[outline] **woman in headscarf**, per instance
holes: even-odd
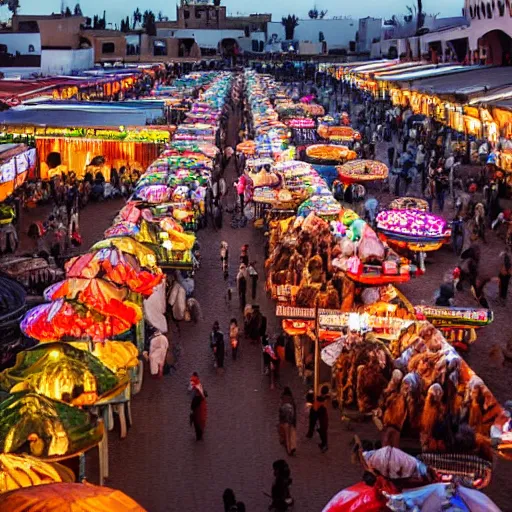
[[[285,387],[281,396],[281,400],[279,410],[279,435],[280,443],[284,445],[289,455],[294,455],[296,451],[296,423],[297,419],[296,412],[296,405],[291,390],[288,386]]]
[[[167,337],[159,331],[155,330],[153,335],[150,339],[149,352],[149,357],[150,371],[152,376],[160,378],[163,376],[163,371],[169,344]]]
[[[189,389],[193,394],[191,405],[190,424],[194,426],[197,441],[202,440],[207,418],[207,406],[206,399],[207,395],[199,379],[197,372],[194,372],[191,377],[190,382]]]

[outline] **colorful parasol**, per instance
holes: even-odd
[[[26,335],[42,342],[58,341],[65,338],[78,339],[91,339],[95,341],[102,341],[125,332],[142,318],[142,312],[139,306],[132,303],[123,303],[128,307],[113,314],[103,315],[95,310],[74,302],[69,302],[61,299],[52,303],[39,305],[29,311],[19,326]]]
[[[75,476],[71,470],[61,464],[55,463],[44,462],[37,458],[29,455],[23,455],[7,454],[0,454],[0,494],[18,489],[41,485],[64,482],[69,483],[75,482]]]
[[[44,295],[48,301],[55,301],[60,299],[75,300],[98,312],[103,315],[113,315],[117,317],[125,319],[132,323],[136,323],[137,319],[140,314],[133,303],[126,301],[128,293],[127,288],[120,288],[102,279],[96,278],[91,279],[75,278],[68,278],[66,280],[56,283],[45,290]]]
[[[44,511],[61,512],[90,512],[94,511],[123,512],[145,512],[145,510],[133,500],[120,491],[104,487],[95,486],[88,483],[57,483],[47,485],[16,490],[0,496],[0,509],[12,512],[40,512]]]
[[[138,358],[139,353],[137,348],[132,342],[110,341],[95,344],[91,353],[95,356],[108,368],[116,374],[125,374],[128,369],[136,367],[139,363]],[[66,344],[85,351],[89,351],[90,347],[88,342],[71,342]]]
[[[128,379],[120,379],[97,358],[88,351],[83,351],[65,343],[50,343],[39,345],[30,350],[22,351],[17,355],[16,364],[0,373],[0,388],[6,392],[31,391],[51,399],[64,401],[76,406],[93,405],[102,400],[107,400],[119,394],[128,384]]]
[[[363,182],[381,180],[386,179],[388,175],[388,168],[384,163],[373,160],[355,160],[355,161],[344,163],[346,164],[337,167],[339,179],[345,183]]]
[[[20,392],[11,394],[0,404],[0,450],[5,453],[28,453],[44,460],[61,460],[75,456],[95,446],[102,440],[104,432],[103,423],[93,422],[91,416],[83,410],[58,401],[33,393]],[[0,503],[0,510],[13,510],[8,508],[4,509]]]
[[[91,279],[97,277],[101,277],[119,285],[126,286],[132,291],[147,296],[151,294],[154,287],[158,285],[163,279],[163,275],[160,269],[155,268],[150,271],[142,270],[136,258],[130,254],[126,254],[116,248],[106,248],[73,258],[66,263],[65,268],[68,278],[84,278]]]
[[[97,242],[92,248],[93,251],[106,248],[116,248],[123,252],[136,257],[141,266],[151,270],[157,270],[157,264],[155,255],[153,251],[144,245],[129,237],[118,237]]]

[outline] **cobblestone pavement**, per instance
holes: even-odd
[[[292,492],[296,500],[295,512],[318,512],[335,492],[360,480],[361,468],[350,464],[350,442],[354,432],[343,427],[336,411],[330,411],[329,452],[321,454],[316,440],[307,440],[305,418],[299,414],[297,456],[288,458],[279,444],[276,430],[279,389],[270,390],[268,378],[262,374],[259,348],[242,343],[239,359],[235,363],[227,356],[226,372],[220,376],[214,372],[208,344],[209,330],[216,319],[225,333],[232,316],[242,320],[235,292],[231,304],[225,301],[227,286],[223,279],[218,255],[220,240],[227,240],[231,250],[229,285],[233,287],[240,245],[249,244],[250,259],[256,259],[260,278],[257,300],[268,319],[270,332],[276,332],[278,324],[273,314],[274,304],[266,297],[261,285],[263,278],[263,235],[250,225],[243,229],[232,229],[225,214],[225,227],[218,232],[209,228],[198,233],[202,248],[202,267],[197,274],[196,295],[202,305],[204,320],[196,325],[186,324],[181,327],[181,335],[172,332],[173,342],[181,344],[182,350],[176,372],[160,381],[146,378],[141,393],[134,398],[132,408],[134,424],[125,440],[119,440],[116,432],[110,433],[110,477],[105,484],[123,490],[151,512],[178,511],[222,511],[222,490],[231,486],[250,511],[265,511],[269,502],[263,491],[269,491],[272,477],[271,464],[277,458],[286,457],[289,461],[294,481]],[[496,306],[496,289],[493,284],[488,291],[495,311],[496,322],[483,330],[467,357],[468,362],[490,387],[500,401],[510,398],[512,383],[510,366],[493,367],[488,356],[489,347],[496,342],[504,347],[510,335],[509,308]],[[443,277],[456,263],[453,254],[448,246],[427,259],[427,274],[401,287],[413,303],[429,302]],[[190,400],[187,387],[191,371],[198,371],[208,393],[208,420],[204,441],[197,443],[188,421]],[[84,239],[84,250],[100,238],[121,206],[121,200],[86,206],[81,217],[81,228]],[[500,461],[497,466],[492,484],[486,491],[504,511],[510,510],[511,490],[506,476],[511,467]],[[300,411],[304,404],[305,387],[292,367],[284,367],[280,385],[291,385]],[[357,424],[352,427],[363,437],[376,438],[378,434],[372,424]],[[490,258],[502,245],[492,237],[484,251]],[[457,297],[459,304],[475,304],[468,293]],[[95,482],[94,459],[89,466],[90,480]]]

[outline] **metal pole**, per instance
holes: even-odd
[[[319,381],[319,373],[320,353],[319,346],[320,342],[319,335],[319,313],[318,300],[315,307],[315,347],[314,370],[314,393],[315,401],[318,395]]]

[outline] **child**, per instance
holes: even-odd
[[[224,278],[226,281],[229,275],[228,265],[229,251],[229,246],[227,242],[223,241],[222,241],[220,245],[220,258],[222,266]]]
[[[235,361],[237,357],[238,346],[239,342],[239,331],[236,318],[232,318],[230,322],[229,334],[231,347],[232,347],[232,357]]]

